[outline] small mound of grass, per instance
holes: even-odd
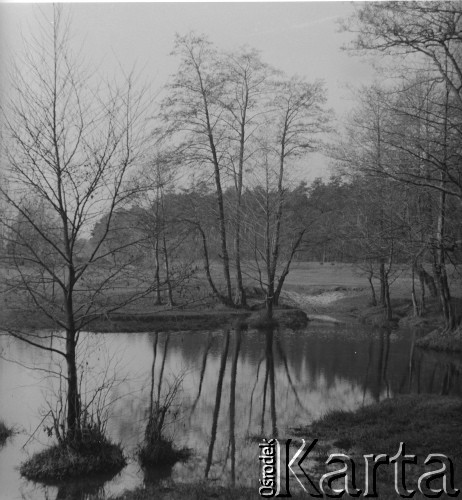
[[[13,430],[11,428],[7,427],[5,423],[1,421],[0,422],[0,446],[1,446],[5,443],[6,439],[12,435],[13,434]]]
[[[252,314],[248,321],[248,326],[260,330],[265,330],[273,328],[278,325],[278,321],[274,318],[269,318],[265,310],[256,314]]]
[[[172,465],[176,462],[186,460],[189,456],[188,450],[178,450],[173,447],[172,441],[163,438],[144,445],[140,450],[138,455],[141,463],[144,466],[151,466],[164,465],[162,466]]]
[[[303,311],[299,309],[291,309],[287,310],[281,309],[282,310],[277,310],[276,315],[277,320],[281,326],[284,326],[289,328],[295,330],[306,327],[309,321],[307,314]]]
[[[78,449],[67,444],[58,444],[50,448],[36,454],[20,466],[20,472],[22,476],[36,481],[49,482],[60,481],[65,479],[90,476],[96,474],[110,474],[114,475],[118,472],[126,465],[126,461],[120,446],[105,440],[96,446]]]

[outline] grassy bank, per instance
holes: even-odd
[[[301,310],[311,316],[345,322],[361,322],[378,327],[416,327],[425,332],[436,330],[443,324],[438,300],[427,297],[427,306],[423,318],[414,318],[411,303],[412,280],[409,271],[403,268],[392,284],[391,291],[393,311],[393,318],[390,322],[384,318],[383,308],[370,306],[371,298],[370,287],[365,276],[352,264],[337,263],[295,262],[286,280],[281,299],[283,305]],[[216,298],[212,297],[206,280],[198,273],[181,295],[178,291],[174,295],[175,305],[172,309],[165,304],[155,305],[156,299],[153,293],[108,316],[101,315],[92,322],[91,329],[98,332],[127,332],[181,330],[207,330],[225,327],[232,327],[237,324],[253,327],[265,323],[259,316],[260,312],[223,306]],[[25,302],[19,304],[16,295],[8,295],[0,312],[0,321],[4,329],[9,327],[35,329],[55,327],[50,320]],[[307,321],[293,312],[285,312],[282,308],[275,313],[276,323],[295,328],[304,327]],[[459,273],[454,271],[451,275],[451,285],[457,313],[462,315],[462,285]],[[109,308],[111,304],[127,301],[131,289],[123,284],[117,290],[113,290],[104,299],[105,307]],[[460,350],[457,342],[453,343],[451,338],[442,339],[437,337],[428,339],[422,346],[448,350]],[[254,307],[261,306],[264,299],[261,290],[256,288],[254,281],[248,279],[247,288],[249,305]],[[379,282],[375,279],[375,286],[378,294]],[[215,269],[218,282],[220,273]]]
[[[207,282],[197,278],[191,285],[191,290],[183,296],[174,293],[174,307],[164,303],[156,305],[156,298],[153,292],[130,303],[130,288],[122,286],[116,290],[107,291],[106,296],[99,298],[105,304],[101,311],[91,322],[86,329],[101,333],[122,332],[168,331],[191,330],[208,330],[225,327],[232,327],[236,324],[254,326],[259,324],[264,298],[261,292],[253,287],[247,288],[248,308],[234,308],[223,305],[215,297],[211,296]],[[0,311],[0,323],[3,329],[20,329],[34,330],[55,328],[55,324],[41,311],[28,301],[26,296],[19,294],[8,294]],[[289,310],[285,305],[275,308],[274,317],[277,324],[294,328],[305,326],[307,322],[306,314],[296,309]],[[113,304],[128,303],[115,312],[104,314],[104,310],[110,310]]]
[[[451,332],[443,332],[443,322],[440,300],[427,295],[424,314],[418,317],[414,316],[411,298],[412,280],[408,271],[403,270],[391,286],[391,299],[393,316],[391,320],[386,319],[383,307],[371,305],[371,291],[365,277],[360,275],[352,264],[336,264],[322,265],[315,263],[299,263],[287,279],[283,294],[286,302],[305,311],[310,318],[327,318],[346,323],[359,322],[379,328],[416,328],[423,337],[416,342],[419,346],[438,350],[462,352],[462,336],[461,329]],[[457,318],[462,318],[462,283],[459,271],[453,269],[451,281],[452,304]],[[417,294],[421,293],[418,283],[416,283]],[[375,286],[378,295],[378,282]]]
[[[325,462],[330,453],[346,453],[355,460],[356,465],[355,474],[357,487],[364,489],[364,454],[386,453],[391,457],[397,453],[401,442],[405,443],[405,453],[418,455],[418,465],[406,465],[406,487],[417,489],[417,480],[423,472],[430,470],[424,468],[423,462],[430,453],[441,453],[452,459],[455,467],[455,486],[460,488],[460,473],[462,465],[462,401],[456,398],[424,395],[400,396],[353,412],[337,411],[330,413],[307,427],[295,429],[293,434],[308,439],[320,439],[310,456],[316,460],[310,478],[319,479],[326,470]],[[154,498],[162,500],[200,500],[210,498],[229,500],[259,499],[258,488],[230,487],[217,486],[210,482],[202,482],[190,484],[178,484],[166,482],[126,492],[112,500],[146,500]],[[394,466],[379,466],[377,490],[381,500],[395,500],[399,497],[394,488]],[[294,499],[307,498],[306,494],[290,488]],[[425,498],[418,493],[414,498]],[[439,487],[436,480],[432,487]]]
[[[209,330],[217,328],[240,326],[260,327],[260,318],[265,314],[260,311],[239,310],[222,307],[216,310],[210,310],[206,309],[202,311],[178,310],[155,312],[131,313],[118,312],[112,314],[108,317],[101,317],[92,322],[90,329],[96,332],[133,332],[156,331]],[[306,314],[298,309],[289,309],[282,308],[274,310],[274,319],[275,323],[292,328],[299,328],[305,326],[308,320]]]
[[[397,453],[400,442],[405,443],[406,454],[415,454],[418,458],[418,465],[406,465],[406,483],[417,490],[417,479],[426,470],[423,465],[423,461],[431,453],[441,453],[452,459],[456,472],[456,486],[460,487],[460,473],[462,465],[462,401],[456,398],[425,395],[412,395],[386,400],[368,407],[361,408],[354,412],[336,411],[328,414],[311,425],[304,428],[297,429],[295,433],[303,437],[308,436],[319,439],[318,447],[322,452],[319,457],[319,468],[323,470],[325,460],[330,453],[346,453],[357,459],[357,487],[364,487],[364,454],[375,454],[386,453],[391,457]],[[394,467],[385,465],[379,468],[378,485],[379,499],[398,499],[394,486]]]
[[[107,317],[101,317],[92,322],[89,329],[96,332],[132,332],[155,331],[208,330],[243,321],[251,314],[247,311],[240,311],[223,309],[214,311],[207,310],[201,311],[178,310],[166,311],[165,310],[159,311],[154,310],[147,312],[120,312],[114,313]]]
[[[421,347],[454,352],[462,352],[462,323],[456,330],[450,331],[446,331],[441,328],[434,329],[422,337],[417,340],[416,344]]]
[[[261,322],[262,311],[251,311],[247,309],[233,309],[222,306],[212,309],[206,305],[201,309],[179,309],[165,310],[165,308],[155,307],[148,309],[141,305],[137,308],[132,307],[128,312],[123,310],[106,316],[97,317],[90,323],[88,330],[103,333],[159,331],[209,330],[226,327],[233,327],[238,324],[242,326],[258,327]],[[52,322],[37,312],[25,310],[20,312],[12,310],[10,320],[3,320],[6,330],[10,324],[13,329],[50,329],[54,327]],[[308,320],[304,312],[296,308],[280,308],[274,310],[274,319],[277,324],[295,329],[305,326]],[[0,316],[0,321],[8,315],[8,311],[4,311]],[[13,318],[21,317],[19,322]]]

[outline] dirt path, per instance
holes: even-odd
[[[344,302],[345,299],[349,299],[360,298],[364,296],[364,292],[360,291],[342,290],[335,290],[316,294],[302,293],[291,291],[283,291],[281,295],[284,301],[301,309],[308,314],[310,319],[340,323],[350,322],[354,320],[354,316],[348,313],[345,309],[345,304],[340,305],[339,301]]]

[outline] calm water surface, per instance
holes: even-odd
[[[253,331],[230,331],[85,335],[80,361],[97,368],[83,385],[84,392],[105,378],[114,381],[109,393],[111,404],[108,432],[113,440],[122,444],[129,459],[127,467],[117,476],[105,483],[104,478],[55,486],[45,486],[21,479],[17,466],[32,453],[43,448],[49,443],[42,420],[48,409],[46,402],[55,404],[55,382],[48,372],[60,370],[57,358],[13,339],[0,338],[0,418],[21,431],[0,449],[0,499],[100,499],[149,483],[155,483],[166,478],[179,482],[201,480],[205,475],[219,482],[254,485],[258,482],[258,444],[250,438],[277,435],[290,438],[290,428],[307,424],[332,409],[352,409],[403,393],[432,393],[461,395],[461,357],[424,351],[414,347],[412,332],[390,333],[356,326],[350,327],[313,322],[303,331],[277,330],[268,333]],[[151,394],[162,397],[178,376],[184,380],[167,430],[178,446],[193,449],[191,459],[168,470],[142,470],[136,459],[136,451],[143,438]]]

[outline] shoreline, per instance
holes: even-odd
[[[268,323],[262,301],[252,300],[251,307],[244,309],[236,309],[205,301],[192,307],[187,303],[168,310],[165,306],[153,306],[148,303],[141,303],[126,309],[95,318],[85,329],[97,333],[130,333],[150,331],[162,331],[207,330],[219,328],[258,328],[262,329],[277,325],[294,329],[304,328],[311,321],[316,321],[347,325],[364,324],[378,328],[401,329],[417,328],[419,335],[417,346],[442,351],[462,352],[462,336],[461,327],[453,333],[441,335],[442,320],[437,301],[428,301],[426,315],[414,318],[410,299],[402,298],[392,299],[393,317],[391,321],[385,319],[382,306],[370,306],[370,297],[366,288],[362,287],[355,288],[342,286],[318,289],[312,287],[288,285],[281,295],[281,305],[274,309],[274,321]],[[2,330],[7,331],[9,323],[15,329],[22,328],[30,330],[49,329],[55,326],[38,312],[8,308],[0,312],[0,320],[3,326]],[[457,299],[456,306],[462,308],[462,299]]]
[[[97,333],[139,332],[148,330],[169,331],[191,330],[193,331],[217,328],[232,328],[265,327],[265,317],[264,310],[232,309],[209,310],[205,309],[199,310],[190,310],[186,309],[148,313],[127,313],[123,312],[113,313],[109,317],[96,319],[92,324],[91,330]],[[309,320],[305,312],[298,308],[282,308],[274,309],[274,324],[291,328],[298,328],[306,326]]]
[[[319,440],[317,446],[322,452],[319,457],[314,457],[315,463],[314,470],[323,470],[322,461],[331,453],[345,453],[359,464],[364,462],[363,456],[371,453],[375,454],[384,453],[391,458],[400,448],[400,443],[405,443],[407,453],[415,454],[418,458],[418,464],[407,468],[407,483],[417,490],[417,479],[424,473],[432,469],[423,465],[424,459],[431,453],[442,453],[453,461],[455,470],[459,471],[455,483],[460,487],[460,468],[462,464],[460,453],[462,445],[462,399],[452,396],[426,395],[402,395],[380,401],[368,406],[363,406],[353,411],[335,411],[328,413],[311,424],[301,428],[293,429],[294,434],[299,437],[312,436]],[[380,498],[388,499],[397,498],[394,483],[393,466],[385,465],[377,476]],[[365,484],[364,469],[359,466],[358,471],[359,487]],[[422,430],[431,428],[433,432],[427,432],[423,439]],[[449,419],[452,425],[446,425]],[[418,493],[416,498],[422,498]]]

